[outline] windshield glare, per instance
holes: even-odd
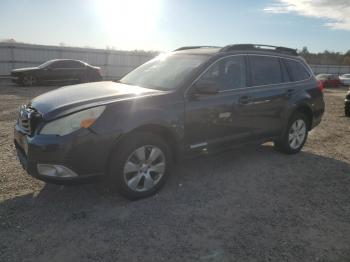
[[[197,68],[207,59],[207,56],[199,55],[184,55],[168,54],[166,55],[161,55],[142,65],[133,71],[128,74],[120,80],[121,83],[140,86],[142,87],[163,90],[171,90],[177,88],[180,84],[183,81]]]

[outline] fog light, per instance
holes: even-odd
[[[40,175],[52,177],[60,177],[64,178],[71,177],[76,177],[78,176],[75,172],[70,169],[66,167],[61,165],[43,164],[37,164],[37,170]]]

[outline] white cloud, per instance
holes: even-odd
[[[276,0],[263,9],[265,12],[274,13],[295,13],[299,15],[310,17],[320,18],[329,20],[325,24],[325,26],[335,29],[350,30],[350,0]]]

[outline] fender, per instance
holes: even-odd
[[[310,94],[304,90],[299,89],[294,95],[292,99],[289,102],[284,114],[284,118],[281,136],[286,132],[287,126],[288,126],[290,117],[297,111],[301,111],[308,115],[310,119],[310,124],[309,129],[311,129],[313,120],[313,107],[312,98]]]
[[[94,132],[108,136],[112,135],[117,143],[128,134],[137,130],[147,127],[149,131],[153,132],[151,126],[166,130],[175,140],[177,146],[180,146],[180,142],[184,135],[184,102],[182,97],[175,94],[166,97],[162,96],[152,96],[144,97],[140,99],[120,101],[119,103],[111,104],[107,107],[102,118],[96,128],[93,129]],[[105,119],[109,119],[109,121],[103,120]],[[111,118],[114,121],[111,123]]]

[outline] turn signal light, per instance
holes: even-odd
[[[87,128],[91,126],[96,120],[95,118],[87,118],[89,119],[85,119],[80,122],[80,127],[83,128]]]

